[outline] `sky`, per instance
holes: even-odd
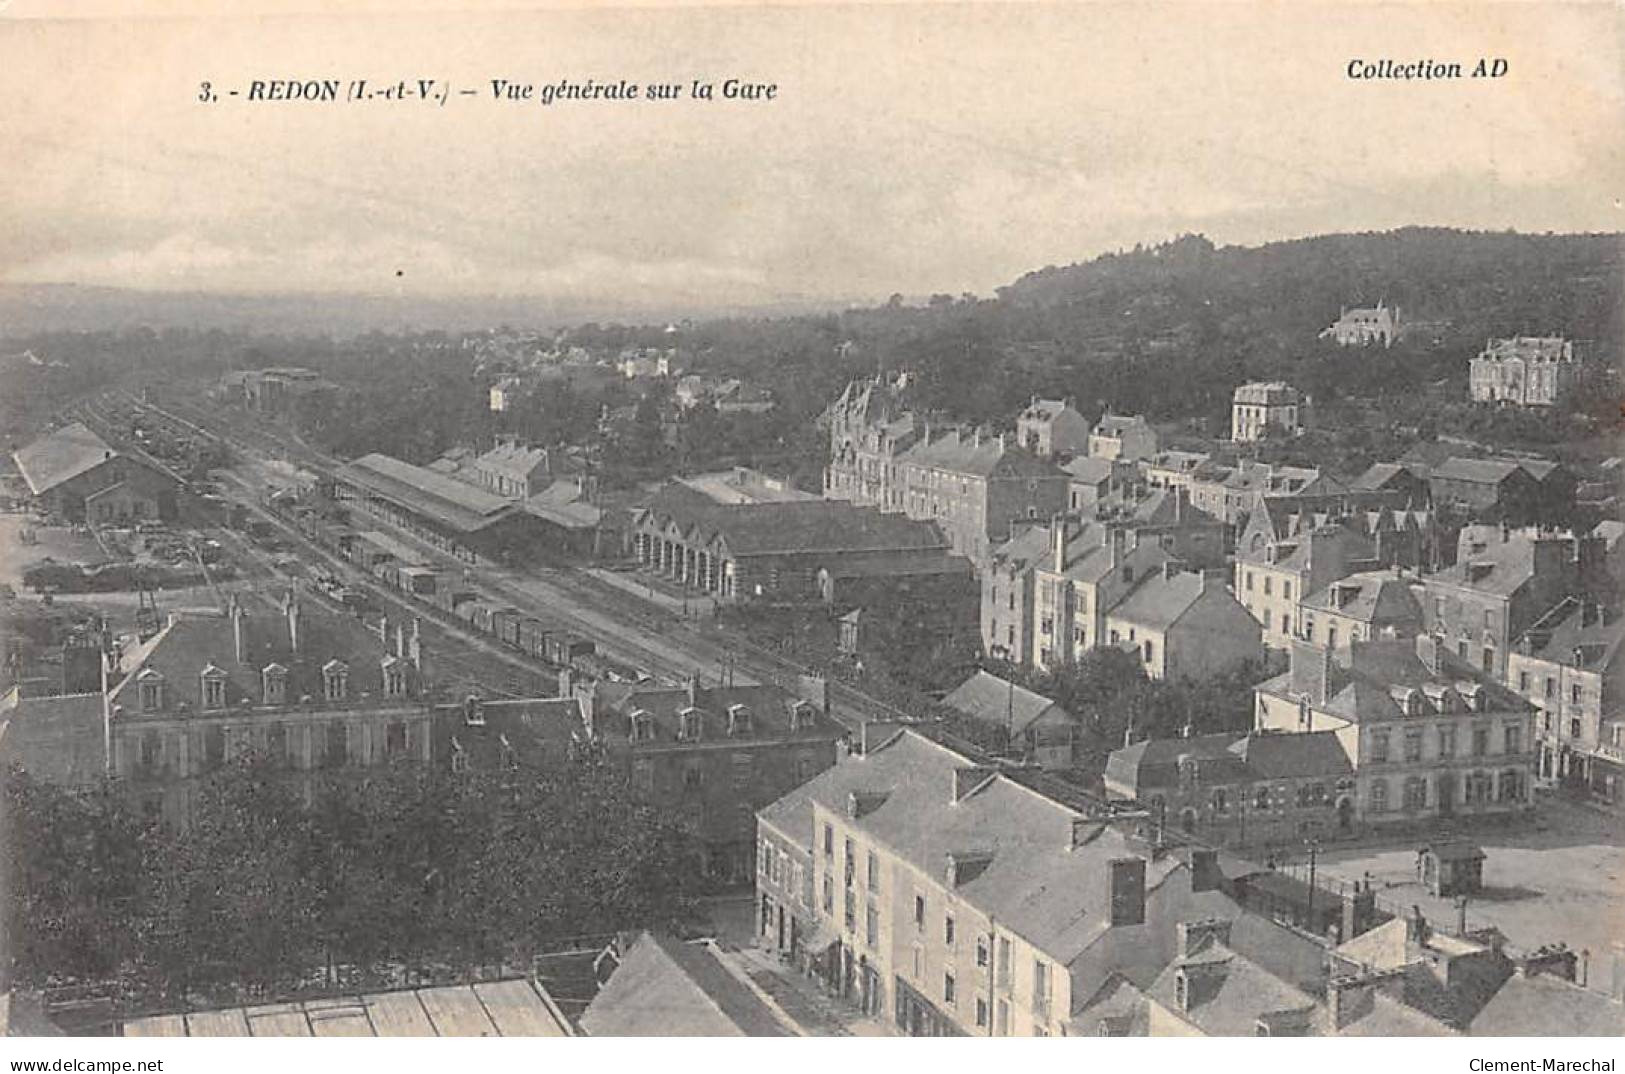
[[[435,296],[536,295],[668,306],[864,300],[939,292],[987,294],[1027,271],[1195,231],[1223,244],[1417,224],[1539,231],[1625,231],[1625,8],[1612,4],[1082,4],[658,5],[519,11],[502,2],[402,15],[377,2],[299,14],[297,2],[213,4],[230,15],[190,17],[188,2],[0,0],[0,283],[75,283],[162,290]],[[524,82],[744,80],[778,85],[774,101],[494,102],[490,79]],[[199,102],[199,83],[246,93],[252,79],[437,79],[481,94],[446,102]],[[1505,78],[1438,81],[1350,80],[1350,59],[1458,62],[1470,69],[1481,56],[1509,61]]]

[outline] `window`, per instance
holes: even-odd
[[[872,893],[878,893],[880,889],[880,866],[877,854],[872,850],[867,853],[866,872],[867,889]]]
[[[856,899],[855,893],[849,888],[844,892],[844,907],[843,918],[846,931],[853,931],[855,927]]]
[[[977,938],[976,951],[976,967],[986,969],[989,959],[989,952],[988,941],[986,937],[980,936]]]
[[[333,701],[345,700],[347,690],[347,666],[341,661],[334,660],[323,666],[324,696],[326,700]]]
[[[1456,752],[1456,732],[1454,727],[1442,726],[1438,728],[1438,752],[1441,759],[1446,759],[1454,757]]]
[[[1227,791],[1222,788],[1217,788],[1211,793],[1210,803],[1212,810],[1217,813],[1224,813],[1228,811],[1228,800]]]
[[[634,789],[642,795],[652,795],[654,790],[654,766],[648,758],[639,758],[633,761],[632,774],[632,781]]]
[[[916,894],[914,901],[914,920],[917,928],[923,929],[924,922],[926,914],[926,906],[925,899],[923,895]]]
[[[686,791],[699,791],[704,785],[704,769],[697,763],[692,763],[683,770],[683,786]]]
[[[1292,596],[1292,582],[1289,580],[1283,580],[1282,587],[1282,594],[1285,599],[1290,600]]]
[[[1544,696],[1549,699],[1555,696],[1556,685],[1553,677],[1548,676],[1545,680],[1544,687]]]
[[[1254,577],[1253,572],[1247,571],[1245,574],[1245,590],[1249,592],[1253,590],[1253,583]]]
[[[745,789],[751,785],[754,774],[754,756],[749,752],[742,751],[733,753],[731,757],[732,785],[737,789]]]
[[[950,973],[945,973],[943,985],[943,998],[946,1005],[951,1006],[956,1006],[956,984],[954,976]]]
[[[833,840],[834,838],[832,825],[826,823],[824,826],[824,857],[830,860],[833,856]]]
[[[1268,810],[1270,806],[1270,795],[1268,786],[1259,786],[1255,793],[1253,806],[1255,810]]]
[[[1150,640],[1146,640],[1143,644],[1144,663],[1153,663],[1154,657],[1154,643]]]
[[[1479,757],[1488,753],[1489,729],[1484,727],[1474,727],[1472,734],[1472,756]]]
[[[823,878],[822,891],[822,905],[825,914],[833,914],[833,884],[832,877],[826,873]]]
[[[1413,811],[1425,809],[1427,800],[1427,782],[1421,777],[1411,777],[1405,780],[1403,787],[1403,808],[1408,811]]]
[[[225,688],[226,682],[224,672],[212,665],[203,672],[202,684],[203,704],[204,709],[219,709],[225,707]]]
[[[407,727],[404,721],[395,720],[389,722],[386,728],[386,753],[390,756],[400,756],[406,754],[408,747]]]
[[[1569,720],[1569,736],[1572,738],[1580,738],[1582,734],[1582,729],[1581,720],[1576,717]]]
[[[1000,1036],[1009,1035],[1009,1006],[1006,1000],[1001,999],[997,1001],[995,1033]]]
[[[1529,688],[1529,675],[1527,671],[1520,671],[1518,679],[1518,689],[1520,693],[1527,693]]]
[[[1415,762],[1421,760],[1422,748],[1422,729],[1410,729],[1405,732],[1404,745],[1404,761],[1409,762]]]
[[[1335,624],[1328,624],[1327,629],[1327,646],[1335,648],[1338,642],[1338,631]]]
[[[1389,732],[1385,730],[1373,730],[1370,735],[1369,745],[1370,749],[1370,761],[1374,763],[1386,763],[1389,759]]]
[[[1508,754],[1517,754],[1522,752],[1521,726],[1506,726],[1503,730],[1503,738],[1504,752]]]
[[[1272,582],[1273,580],[1271,576],[1265,576],[1263,579],[1263,594],[1267,596],[1272,594]]]
[[[1372,811],[1378,813],[1385,812],[1388,808],[1388,786],[1386,780],[1376,778],[1370,785],[1369,791],[1370,807]]]
[[[1523,796],[1521,773],[1515,769],[1506,769],[1501,774],[1499,781],[1499,799],[1504,802],[1514,802],[1522,800]]]
[[[975,1025],[980,1028],[984,1028],[987,1026],[988,1014],[987,1002],[985,998],[981,997],[977,997],[975,1004]]]
[[[870,904],[865,908],[865,936],[867,945],[872,949],[878,947],[878,913],[874,905]]]
[[[1050,980],[1048,963],[1035,957],[1033,964],[1033,983],[1032,998],[1033,1012],[1037,1015],[1047,1018],[1050,1010]]]
[[[950,915],[946,915],[944,923],[944,942],[947,947],[951,949],[955,946],[955,919]]]
[[[349,726],[341,721],[334,721],[328,725],[324,760],[329,767],[340,767],[347,763],[349,754]]]
[[[844,886],[850,890],[854,885],[856,857],[854,844],[851,838],[845,838],[844,843],[844,857],[843,861],[844,875]]]
[[[1571,703],[1575,705],[1581,704],[1582,700],[1582,686],[1578,683],[1571,684]]]

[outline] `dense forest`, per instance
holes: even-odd
[[[74,794],[37,782],[16,769],[4,776],[3,798],[4,925],[8,962],[0,970],[17,987],[117,981],[126,1002],[157,1007],[234,1002],[334,983],[355,987],[464,976],[479,967],[518,962],[565,940],[634,927],[684,927],[691,906],[684,865],[688,836],[631,799],[623,781],[605,767],[584,761],[548,771],[524,767],[450,775],[407,765],[328,792],[309,810],[265,762],[250,757],[213,775],[200,789],[194,823],[184,831],[148,822],[113,788]]]

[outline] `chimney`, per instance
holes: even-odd
[[[1418,658],[1431,674],[1436,675],[1440,674],[1442,660],[1441,655],[1442,644],[1439,638],[1426,634],[1419,634],[1416,639],[1416,653]]]
[[[685,691],[688,705],[695,708],[699,707],[700,685],[700,680],[697,673],[690,673],[685,680]]]
[[[996,774],[996,769],[988,765],[969,765],[955,768],[953,774],[952,802],[957,803]]]
[[[249,654],[247,650],[245,631],[245,614],[235,593],[230,598],[228,613],[231,621],[233,635],[235,660],[240,664],[249,663]]]
[[[1231,921],[1219,918],[1209,918],[1195,921],[1180,921],[1176,926],[1177,946],[1176,957],[1188,958],[1194,955],[1210,940],[1223,944],[1228,944],[1231,930]]]
[[[1368,932],[1375,923],[1376,915],[1375,894],[1370,879],[1354,881],[1352,888],[1345,890],[1341,898],[1342,919],[1339,937],[1343,942]]]
[[[1419,906],[1414,904],[1406,918],[1406,940],[1408,944],[1425,944],[1429,934],[1428,924]]]
[[[1376,989],[1375,981],[1368,975],[1339,975],[1331,977],[1327,985],[1327,999],[1328,1013],[1335,1029],[1339,1030],[1373,1012]]]
[[[1292,689],[1309,700],[1310,704],[1323,704],[1328,700],[1333,664],[1333,659],[1330,647],[1324,647],[1299,639],[1293,639],[1291,650],[1290,673]]]
[[[1466,937],[1468,932],[1467,911],[1469,900],[1465,894],[1458,894],[1453,901],[1456,912],[1456,936],[1461,937]]]
[[[397,621],[394,632],[394,655],[399,658],[405,659],[407,655],[407,644],[404,624]]]
[[[1146,863],[1143,858],[1131,857],[1111,860],[1108,867],[1108,888],[1109,924],[1114,927],[1143,924],[1145,920],[1145,885]]]
[[[292,654],[299,655],[300,647],[300,632],[301,610],[300,603],[297,595],[291,589],[288,594],[286,615],[289,639],[289,647]]]
[[[1052,569],[1058,573],[1064,571],[1066,565],[1065,560],[1065,553],[1067,540],[1065,515],[1057,514],[1052,516],[1050,532],[1051,543]]]
[[[1173,560],[1166,560],[1163,565],[1163,575],[1164,581],[1172,581],[1180,572],[1179,564]]]
[[[1109,527],[1108,537],[1110,548],[1110,564],[1114,569],[1118,566],[1123,554],[1125,537],[1122,526],[1113,525]]]
[[[1196,893],[1222,889],[1223,877],[1218,864],[1218,853],[1214,849],[1202,847],[1191,847],[1189,860],[1191,891]]]

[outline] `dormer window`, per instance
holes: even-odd
[[[382,662],[382,675],[384,696],[392,698],[399,698],[406,696],[406,678],[404,662],[395,656],[386,656]]]
[[[142,712],[152,712],[161,711],[164,706],[164,676],[155,670],[149,668],[142,671],[137,677],[140,705]]]
[[[701,740],[703,733],[703,714],[698,708],[688,707],[679,712],[679,737],[680,741],[697,742]]]
[[[789,718],[789,728],[792,733],[799,733],[811,727],[813,720],[813,708],[805,702],[797,702],[790,707]]]
[[[654,724],[652,715],[648,712],[640,709],[633,712],[630,717],[630,740],[634,742],[646,742],[654,740]]]
[[[340,701],[345,699],[347,694],[348,666],[343,662],[335,659],[324,665],[322,670],[323,680],[324,698],[329,701]]]
[[[752,714],[748,707],[741,704],[730,705],[728,712],[728,733],[730,737],[749,736],[752,732]]]
[[[219,710],[226,706],[226,685],[227,677],[224,671],[211,663],[200,673],[202,704],[203,710]]]
[[[261,674],[264,705],[282,705],[286,703],[286,689],[288,669],[279,663],[272,663],[263,668]]]

